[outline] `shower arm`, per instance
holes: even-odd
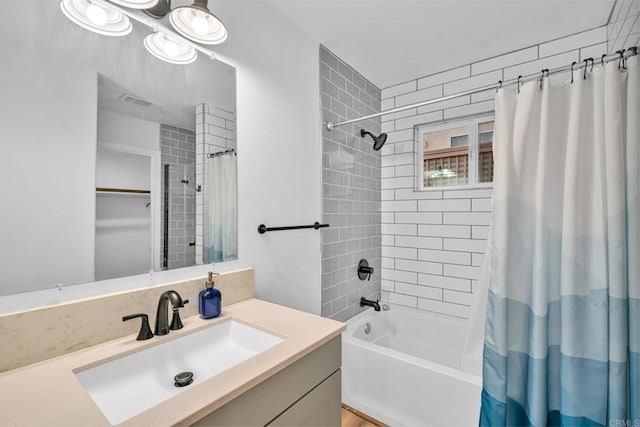
[[[437,98],[387,110],[361,117],[336,123],[332,122],[326,122],[325,126],[327,130],[331,131],[337,127],[382,116],[412,109],[466,96],[484,92],[490,90],[496,90],[505,86],[518,84],[539,79],[542,73],[538,72],[506,81],[500,81],[494,84],[489,85]],[[637,47],[633,47],[610,55],[603,55],[600,60],[601,64],[618,60],[622,61],[629,57],[637,54]],[[582,62],[556,68],[550,70],[546,69],[542,72],[544,76],[565,72],[572,72],[589,66],[589,61],[582,61]],[[591,66],[593,66],[593,60],[591,60]]]

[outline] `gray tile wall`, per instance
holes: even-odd
[[[169,247],[168,268],[172,269],[195,265],[195,245],[190,247],[189,243],[195,243],[196,235],[196,214],[195,178],[196,154],[195,145],[196,139],[193,131],[162,124],[160,131],[161,162],[162,166],[161,203],[161,225],[162,229],[161,248],[161,259],[164,252],[164,165],[169,164]],[[183,184],[181,180],[187,180],[189,184]]]
[[[322,316],[344,321],[363,310],[358,303],[361,296],[374,300],[380,298],[381,256],[381,219],[380,215],[381,161],[380,152],[373,151],[371,138],[363,139],[358,134],[363,127],[375,134],[380,134],[380,119],[375,119],[349,125],[329,131],[323,128],[323,221],[330,224],[330,228],[322,230]],[[323,121],[339,122],[380,111],[381,91],[355,70],[324,47],[320,45],[320,78],[321,104]],[[364,257],[375,270],[370,281],[360,281],[357,276],[357,264]]]

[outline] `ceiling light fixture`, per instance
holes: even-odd
[[[109,0],[113,3],[125,7],[133,9],[147,9],[152,8],[158,4],[159,0]]]
[[[198,50],[213,60],[217,57],[215,53],[194,41],[204,44],[213,44],[222,43],[227,37],[226,29],[220,20],[207,9],[207,0],[195,0],[192,6],[179,7],[170,14],[170,21],[176,31],[172,31],[168,26],[157,22],[150,18],[160,19],[169,13],[172,0],[60,0],[60,7],[65,16],[78,25],[86,29],[100,34],[112,36],[123,36],[132,32],[131,19],[153,30],[153,32],[144,38],[144,45],[148,52],[157,58],[170,63],[184,65],[196,61]],[[126,8],[141,10],[146,13],[130,10]]]
[[[113,36],[124,36],[129,34],[132,30],[132,25],[128,17],[121,12],[105,7],[101,4],[95,3],[89,0],[61,0],[60,7],[65,16],[75,23],[83,28],[102,35]]]
[[[94,24],[101,27],[107,23],[108,19],[108,15],[105,9],[99,6],[93,5],[95,4],[91,4],[86,8],[86,13],[89,20]]]
[[[169,20],[176,31],[185,37],[199,43],[210,45],[219,44],[225,41],[227,37],[227,31],[222,21],[215,16],[207,7],[208,0],[195,0],[191,6],[183,6],[173,9],[169,15]]]
[[[144,38],[144,45],[148,52],[157,58],[170,63],[184,65],[194,62],[197,58],[197,52],[193,47],[183,44],[178,41],[174,40],[161,32],[155,32],[148,35]]]
[[[157,4],[153,7],[143,10],[144,13],[149,16],[156,19],[161,19],[167,15],[171,10],[171,0],[159,0]]]

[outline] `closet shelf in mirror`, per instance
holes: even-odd
[[[149,195],[152,192],[149,190],[120,188],[97,187],[96,190],[97,193],[118,193],[137,194]]]
[[[150,227],[150,220],[146,218],[122,218],[120,219],[102,219],[96,220],[96,229],[109,229],[116,228],[118,229],[129,228]]]

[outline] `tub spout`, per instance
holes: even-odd
[[[360,301],[360,305],[361,307],[368,306],[373,307],[375,311],[380,311],[380,306],[378,302],[379,301],[374,301],[368,300],[363,297],[361,297]]]

